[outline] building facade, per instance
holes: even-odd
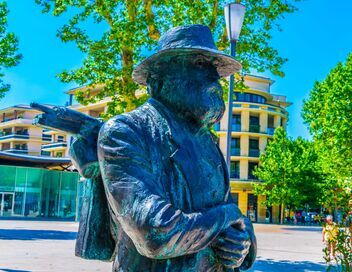
[[[263,203],[265,197],[259,196],[255,196],[252,187],[252,182],[260,182],[253,173],[254,168],[259,165],[259,156],[264,151],[267,144],[272,138],[276,128],[280,126],[286,128],[288,117],[288,113],[286,109],[291,103],[287,102],[285,96],[270,94],[270,88],[274,81],[267,78],[249,75],[244,77],[245,85],[249,88],[242,91],[235,91],[234,96],[231,133],[232,137],[231,146],[231,169],[230,173],[232,197],[238,205],[243,214],[247,215],[253,222],[278,222],[279,207],[273,207],[267,208]],[[220,123],[215,127],[219,137],[219,145],[224,155],[226,156],[228,113],[228,106],[227,109]]]
[[[44,133],[42,128],[32,125],[33,119],[40,112],[33,109],[27,105],[17,105],[0,110],[0,116],[1,120],[0,125],[0,151],[22,154],[37,155],[42,155],[42,145],[44,145],[51,142],[51,136]]]
[[[52,170],[36,167],[28,167],[8,165],[0,165],[0,217],[36,217],[55,218],[75,220],[78,214],[79,200],[79,196],[81,195],[82,185],[79,181],[79,175],[77,172],[59,171]]]
[[[245,84],[248,88],[242,91],[235,91],[232,116],[231,166],[230,177],[232,197],[242,212],[254,222],[279,222],[279,207],[266,207],[263,203],[264,197],[255,195],[252,186],[252,182],[260,182],[253,173],[254,168],[259,164],[259,157],[272,137],[276,128],[280,126],[286,128],[288,117],[287,108],[291,103],[287,102],[285,96],[272,94],[269,89],[273,83],[271,79],[250,75],[246,75]],[[83,185],[79,180],[78,172],[63,172],[31,167],[0,165],[0,216],[22,216],[64,218],[78,218],[79,201]],[[73,138],[62,131],[44,129],[32,125],[33,119],[39,112],[26,105],[17,105],[0,111],[0,152],[44,157],[68,159],[68,150]],[[78,91],[84,91],[84,87],[68,91],[69,99],[68,107],[91,116],[99,118],[106,111],[110,97],[97,103],[84,105],[73,103],[73,96]],[[228,107],[226,107],[226,111],[222,119],[215,129],[219,137],[219,146],[226,157],[226,146]],[[55,169],[54,165],[49,169]]]

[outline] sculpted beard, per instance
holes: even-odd
[[[225,105],[222,97],[223,93],[221,85],[217,82],[208,82],[206,79],[201,82],[193,79],[176,79],[172,80],[164,79],[159,92],[151,92],[152,96],[162,102],[175,111],[178,115],[191,120],[202,126],[210,126],[218,122],[219,122],[225,111]]]

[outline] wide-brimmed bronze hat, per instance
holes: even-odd
[[[145,86],[148,75],[160,73],[166,69],[170,58],[174,56],[187,55],[195,55],[200,54],[210,58],[220,77],[226,77],[237,72],[241,69],[241,64],[229,55],[217,49],[212,36],[211,31],[207,26],[201,25],[191,25],[189,26],[183,26],[172,28],[161,36],[158,43],[158,51],[140,63],[133,71],[133,77],[134,81]]]

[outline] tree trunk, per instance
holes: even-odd
[[[281,204],[281,206],[280,210],[281,208],[280,212],[281,210],[280,215],[280,224],[283,224],[284,222],[284,211],[285,205],[283,204]]]

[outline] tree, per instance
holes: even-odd
[[[63,42],[74,42],[79,50],[86,54],[81,67],[67,71],[63,71],[58,77],[64,82],[74,82],[81,86],[85,85],[89,87],[83,91],[79,91],[76,95],[77,100],[82,103],[95,102],[105,97],[111,97],[108,114],[118,114],[133,109],[146,99],[146,95],[136,97],[136,90],[142,88],[132,81],[132,74],[133,66],[142,60],[148,51],[154,50],[161,33],[174,26],[198,23],[208,25],[212,30],[219,49],[226,49],[228,45],[224,24],[223,7],[226,0],[200,0],[196,1],[180,0],[171,1],[165,0],[74,0],[35,0],[42,7],[44,13],[50,13],[54,16],[59,16],[66,13],[73,14],[67,23],[58,31],[58,35]],[[278,20],[284,18],[285,14],[294,12],[296,8],[294,4],[300,0],[279,0],[275,1],[261,0],[248,0],[243,1],[247,9],[246,15],[237,50],[239,59],[242,63],[244,72],[255,69],[261,72],[269,69],[274,75],[284,76],[281,67],[286,60],[278,55],[278,51],[268,44],[272,37],[271,30],[278,27]],[[92,21],[97,31],[90,35],[86,27]],[[99,86],[99,92],[91,91]]]
[[[11,67],[18,65],[22,57],[22,55],[18,53],[18,41],[14,33],[7,31],[7,16],[9,12],[6,2],[0,2],[0,97],[1,99],[10,88],[10,85],[5,83],[3,80],[4,74],[3,69]]]
[[[313,137],[316,148],[319,152],[318,161],[321,166],[322,170],[327,177],[326,181],[323,185],[322,203],[333,212],[340,208],[347,209],[352,193],[352,133],[352,54],[350,54],[345,63],[338,63],[336,67],[330,71],[326,79],[320,82],[316,82],[308,98],[304,103],[302,115]]]
[[[260,165],[256,168],[254,173],[262,182],[253,184],[255,193],[266,197],[265,204],[269,206],[276,205],[281,205],[281,213],[280,222],[283,223],[284,219],[284,214],[285,208],[294,209],[307,204],[311,207],[316,207],[318,204],[321,176],[315,164],[317,156],[311,143],[301,138],[294,140],[288,137],[284,129],[280,126],[275,132],[272,140],[267,146],[265,151],[260,157]]]
[[[302,113],[305,123],[307,124],[317,146],[320,151],[320,161],[325,172],[328,173],[337,179],[344,180],[351,177],[352,169],[352,76],[352,54],[350,54],[345,63],[339,63],[329,74],[326,79],[321,82],[316,82],[308,98],[304,103]]]

